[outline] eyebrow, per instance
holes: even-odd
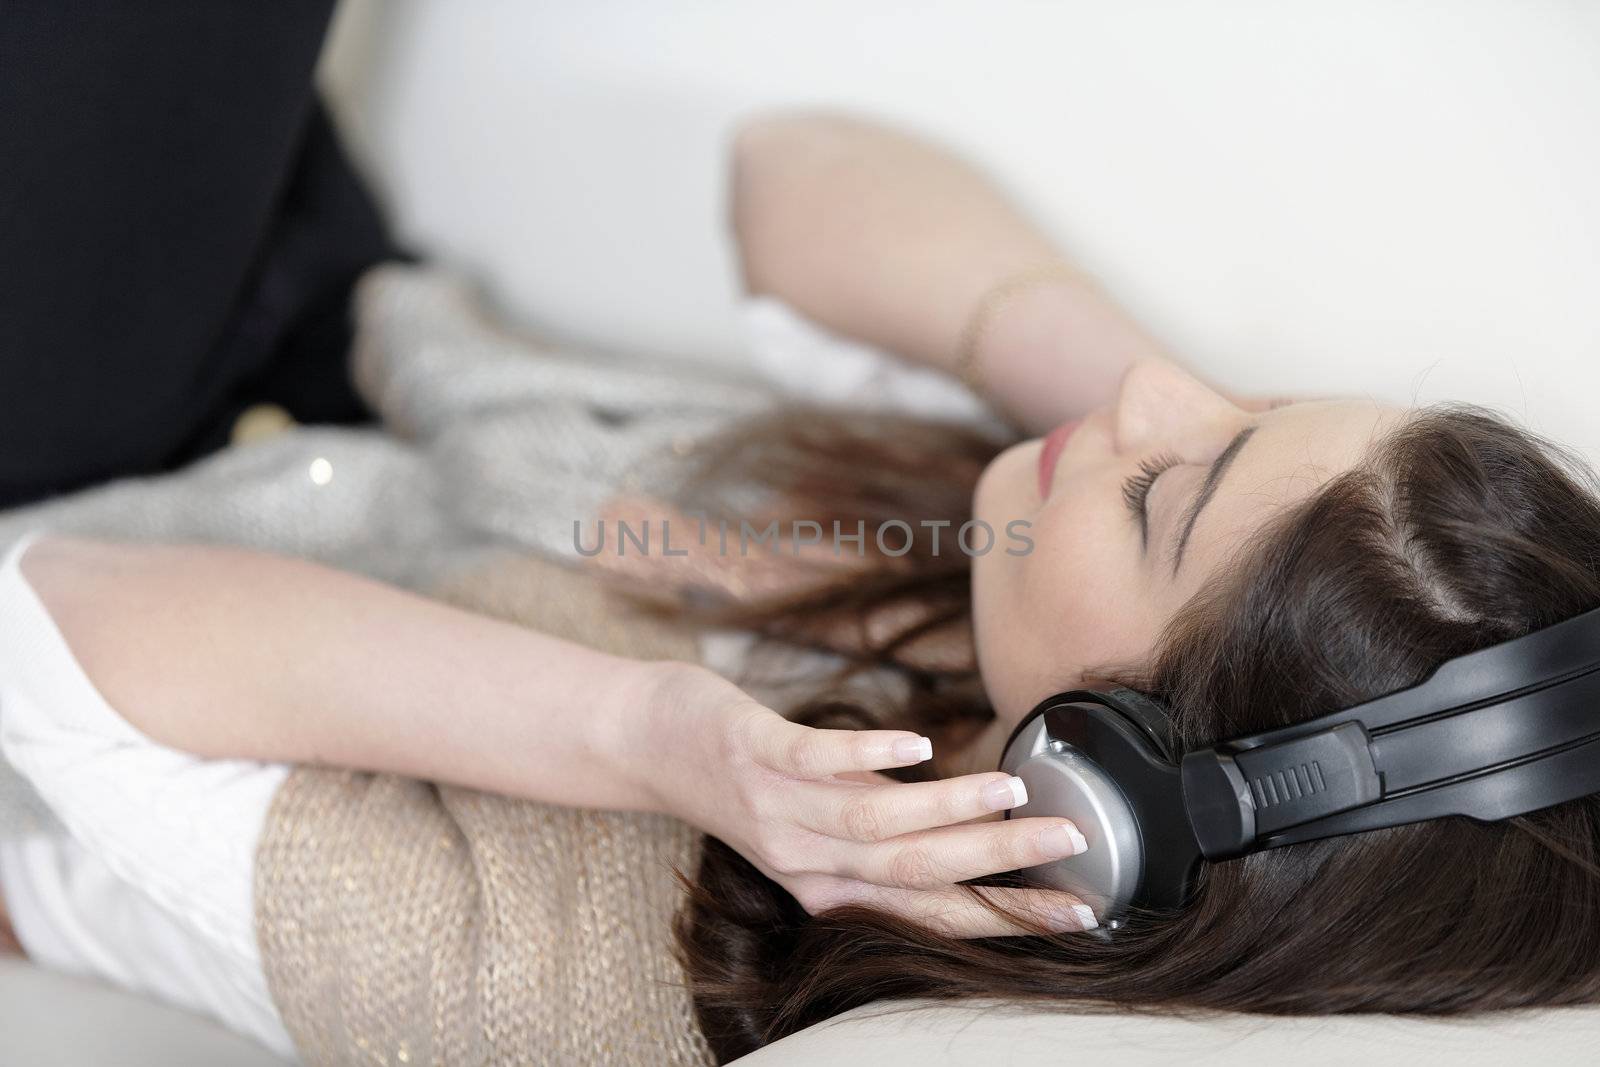
[[[1193,529],[1201,512],[1214,496],[1225,474],[1256,428],[1253,424],[1241,430],[1211,464],[1200,488],[1186,511],[1175,550],[1173,569],[1175,575],[1183,561],[1184,551]]]

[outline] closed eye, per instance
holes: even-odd
[[[1149,526],[1148,497],[1157,479],[1164,472],[1181,463],[1180,458],[1171,453],[1162,453],[1139,461],[1139,470],[1125,481],[1122,490],[1123,499],[1131,514],[1139,524],[1143,546],[1148,548]]]

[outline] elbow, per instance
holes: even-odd
[[[776,192],[781,183],[787,155],[793,147],[789,140],[799,117],[790,112],[762,113],[742,121],[733,132],[728,157],[728,224],[734,241],[744,290],[753,294],[774,292],[781,286],[774,246],[783,238],[775,232],[781,228]]]
[[[853,157],[852,145],[862,129],[862,123],[842,115],[813,111],[780,110],[756,113],[741,121],[732,132],[727,159],[728,223],[735,243],[745,289],[752,294],[783,292],[787,284],[786,269],[805,246],[808,229],[826,198],[839,168]]]

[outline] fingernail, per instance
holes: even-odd
[[[1047,828],[1040,832],[1039,838],[1041,849],[1046,855],[1056,858],[1063,858],[1079,854],[1087,850],[1088,846],[1086,840],[1077,828],[1069,824],[1059,824]]]
[[[902,739],[894,742],[892,751],[895,759],[900,762],[909,763],[920,762],[931,758],[932,754],[931,740],[925,736],[913,739]]]
[[[998,811],[1022,806],[1027,803],[1027,793],[1025,784],[1020,777],[1011,776],[1007,778],[986,783],[981,790],[982,803],[990,810]]]
[[[1066,922],[1072,924],[1066,929],[1073,930],[1092,930],[1098,928],[1098,923],[1091,909],[1086,904],[1077,904],[1067,907],[1061,914],[1061,918]]]

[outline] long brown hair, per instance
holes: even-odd
[[[676,932],[704,1032],[724,1061],[860,1004],[896,998],[993,998],[1071,1009],[1101,1004],[1175,1012],[1217,1009],[1266,1013],[1406,1012],[1432,1015],[1600,1000],[1600,799],[1586,798],[1492,825],[1456,818],[1293,846],[1206,868],[1192,904],[1176,914],[1136,915],[1110,939],[1071,934],[956,940],[862,906],[812,916],[720,841],[710,839]],[[1482,410],[1451,406],[1421,411],[1372,449],[1364,461],[1276,519],[1172,621],[1148,664],[1118,678],[1168,705],[1185,746],[1317,716],[1419,682],[1445,660],[1600,606],[1600,505],[1588,473],[1566,453]],[[808,515],[853,521],[909,513],[962,522],[977,474],[999,444],[958,428],[802,411],[739,431],[718,443],[707,465],[717,480],[752,479],[806,503]],[[684,605],[683,615],[793,640],[819,619],[872,611],[900,597],[927,601],[919,627],[955,626],[968,610],[964,556],[949,554],[901,563],[766,603]],[[921,670],[898,657],[908,635],[894,634],[859,649],[856,663],[895,667],[909,676],[911,697],[899,708],[871,711],[826,695],[794,713],[804,721],[955,731],[990,717],[972,673]]]

